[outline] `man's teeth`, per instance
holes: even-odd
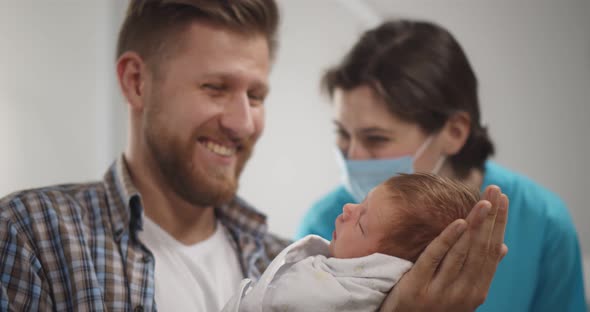
[[[215,153],[224,156],[231,156],[235,154],[235,150],[236,149],[223,146],[210,141],[208,141],[205,145],[206,148]]]

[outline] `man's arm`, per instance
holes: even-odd
[[[26,243],[22,236],[19,237],[18,232],[14,226],[6,220],[0,218],[0,311],[47,311],[52,310],[52,302],[45,289],[43,289],[42,282],[37,273],[40,268],[40,264],[30,247]]]
[[[474,207],[466,220],[457,220],[447,227],[425,250],[412,268],[400,281],[384,302],[381,308],[382,312],[454,311],[452,312],[473,311],[484,302],[498,264],[508,251],[507,247],[503,244],[505,227],[507,222],[508,199],[497,186],[489,186],[484,193],[484,199]]]

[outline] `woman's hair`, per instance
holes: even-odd
[[[486,159],[494,153],[494,148],[485,128],[481,126],[476,77],[461,47],[449,32],[441,27],[427,22],[403,20],[386,21],[375,29],[366,31],[339,65],[327,70],[322,79],[322,88],[332,97],[336,89],[348,90],[367,85],[386,102],[389,110],[393,115],[407,122],[417,123],[426,133],[431,134],[442,129],[448,119],[456,113],[467,112],[471,119],[470,133],[462,149],[450,158],[450,163],[458,176],[463,179],[473,167],[482,169]]]
[[[390,194],[391,203],[396,207],[393,219],[389,221],[391,229],[380,245],[380,252],[409,260],[414,262],[430,242],[440,234],[449,224],[458,219],[465,219],[480,198],[479,192],[456,180],[440,176],[429,174],[418,173],[416,174],[404,174],[391,178],[384,183],[385,190]]]

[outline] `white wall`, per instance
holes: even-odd
[[[113,21],[113,7],[109,1],[69,1],[1,0],[0,5],[0,170],[0,196],[19,189],[58,183],[95,179],[101,176],[113,155],[111,124],[114,88],[113,74],[114,34],[116,27]]]
[[[321,74],[329,64],[333,64],[342,56],[365,27],[362,23],[345,8],[332,1],[295,1],[283,0],[282,4],[283,20],[279,53],[271,78],[271,92],[267,102],[267,124],[265,132],[258,145],[254,155],[243,176],[240,192],[244,197],[269,215],[270,229],[289,238],[294,234],[297,224],[311,203],[337,184],[339,180],[339,172],[335,162],[333,138],[334,129],[330,115],[330,106],[320,94],[319,81]]]
[[[299,220],[310,204],[338,182],[338,171],[333,156],[333,130],[328,102],[319,95],[318,80],[323,69],[337,61],[374,17],[399,16],[431,19],[449,28],[463,45],[475,68],[480,80],[483,116],[497,145],[497,161],[530,176],[560,194],[569,205],[586,253],[590,253],[590,211],[586,208],[584,194],[589,189],[590,165],[590,122],[590,34],[590,1],[584,0],[451,0],[447,1],[431,0],[279,0],[283,8],[282,46],[272,76],[272,92],[268,102],[266,131],[243,177],[240,193],[270,216],[270,229],[284,236],[293,236]],[[76,1],[0,0],[0,195],[26,187],[99,178],[115,155],[121,152],[125,141],[125,114],[115,83],[113,63],[115,39],[125,2],[120,0]],[[586,274],[590,273],[590,258],[586,257]]]

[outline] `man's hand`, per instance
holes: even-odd
[[[507,222],[508,199],[497,186],[489,186],[484,193],[484,198],[472,210],[466,220],[457,220],[448,226],[424,251],[410,271],[406,273],[385,300],[381,308],[381,312],[429,311],[454,312],[473,311],[484,302],[498,264],[508,251],[507,246],[503,244],[505,227]]]

